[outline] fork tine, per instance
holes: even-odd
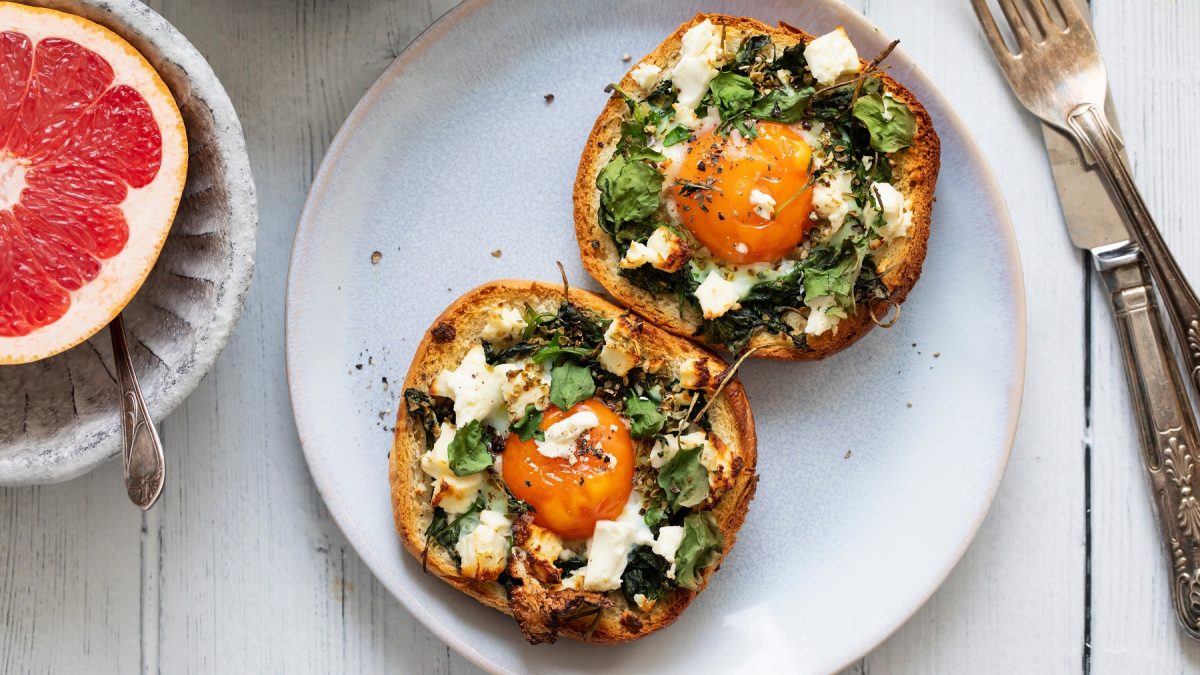
[[[999,0],[999,4],[1016,38],[1020,52],[1026,51],[1034,42],[1025,23],[1025,21],[1019,10],[1015,5],[1013,0]]]
[[[1051,18],[1043,0],[1026,0],[1029,12],[1034,18],[1043,36],[1048,37],[1060,30]]]
[[[1064,19],[1064,24],[1069,27],[1075,23],[1085,21],[1080,7],[1076,0],[1056,0],[1058,8]]]
[[[973,8],[990,45],[998,61],[1003,64],[1007,61],[1006,57],[1011,57],[1012,53],[1005,41],[985,0],[971,0]]]

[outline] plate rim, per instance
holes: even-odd
[[[965,537],[946,560],[933,582],[908,609],[860,641],[861,649],[838,665],[838,672],[877,648],[924,607],[957,566],[978,533],[994,501],[1009,463],[1020,421],[1027,364],[1028,320],[1022,261],[1011,216],[998,181],[974,134],[925,70],[901,48],[896,51],[911,69],[909,78],[918,80],[944,114],[943,124],[952,127],[963,140],[962,146],[970,163],[981,168],[984,180],[982,185],[999,225],[996,230],[1004,245],[1004,265],[1013,293],[1013,321],[1017,339],[1012,342],[1013,374],[1008,386],[1009,416],[1000,460],[995,464],[984,498],[971,520]],[[326,465],[306,443],[293,375],[292,343],[295,278],[297,254],[307,233],[316,227],[311,223],[317,203],[330,186],[333,163],[344,154],[345,148],[390,81],[404,74],[416,59],[467,18],[498,0],[464,0],[444,13],[410,41],[360,98],[333,137],[312,180],[297,226],[289,256],[284,309],[285,375],[298,438],[315,487],[328,507],[330,516],[377,579],[383,579],[378,570],[382,565],[375,543],[359,528],[353,515],[344,508],[334,508],[342,502],[322,468]],[[473,664],[490,673],[508,673],[459,636],[438,617],[424,607],[405,587],[382,584],[424,626]],[[874,32],[884,39],[891,37],[862,14],[839,0],[817,0],[839,14],[851,32]]]

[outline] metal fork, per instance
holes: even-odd
[[[1191,637],[1200,639],[1200,493],[1196,457],[1200,436],[1192,406],[1170,356],[1171,350],[1160,323],[1152,292],[1140,269],[1148,263],[1182,347],[1194,388],[1200,389],[1200,304],[1157,231],[1120,152],[1121,143],[1103,111],[1107,90],[1106,72],[1090,27],[1076,0],[998,0],[1020,50],[1014,55],[1006,45],[985,0],[971,0],[978,18],[1013,91],[1033,114],[1077,139],[1086,164],[1097,169],[1142,250],[1128,241],[1128,233],[1112,220],[1092,220],[1064,211],[1074,245],[1089,250],[1110,291],[1143,448],[1143,460],[1151,486],[1155,511],[1173,574],[1172,593],[1178,621]],[[1054,2],[1066,25],[1060,28],[1047,11],[1046,2]]]
[[[1187,362],[1186,370],[1196,391],[1200,391],[1200,302],[1165,243],[1121,155],[1122,142],[1105,116],[1104,103],[1108,89],[1106,70],[1092,30],[1074,0],[998,0],[1020,50],[1015,54],[1007,47],[985,0],[970,0],[1008,82],[1023,105],[1041,120],[1072,135],[1081,147],[1086,162],[1099,171],[1130,230],[1142,248]],[[1054,2],[1066,25],[1061,29],[1050,15],[1044,1]]]

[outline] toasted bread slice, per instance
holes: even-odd
[[[574,211],[576,236],[584,268],[615,298],[645,317],[675,334],[703,340],[699,313],[681,312],[678,296],[659,295],[635,285],[621,275],[619,250],[600,224],[600,195],[596,178],[612,157],[628,110],[620,95],[614,93],[600,114],[584,146],[574,188]],[[916,117],[917,128],[910,147],[893,154],[894,186],[911,203],[912,222],[907,236],[896,240],[875,256],[877,271],[888,289],[891,303],[901,304],[920,275],[927,248],[935,186],[940,164],[940,142],[930,116],[914,95],[886,73],[879,73],[886,91],[909,107]],[[840,321],[837,330],[808,338],[808,350],[797,347],[787,335],[759,332],[746,347],[755,347],[754,357],[794,360],[817,360],[837,352],[857,341],[876,324],[871,315],[882,321],[891,309],[888,303],[877,303],[873,308],[860,304],[856,313]],[[682,36],[692,27],[706,20],[724,28],[726,40],[738,40],[751,35],[768,34],[773,42],[784,47],[813,41],[814,36],[782,22],[775,28],[753,19],[701,13],[680,27],[634,67],[651,63],[665,72],[678,60]],[[619,85],[624,91],[637,91],[631,68]],[[726,345],[709,344],[719,349]]]
[[[427,477],[419,466],[427,445],[423,428],[407,413],[403,402],[397,417],[390,467],[391,496],[397,530],[406,548],[417,560],[423,560],[427,570],[475,599],[506,614],[515,615],[509,594],[501,583],[464,577],[447,551],[427,545],[425,532],[433,516]],[[557,307],[563,299],[563,287],[528,281],[500,280],[478,287],[455,301],[435,321],[416,350],[404,387],[428,391],[443,369],[454,369],[473,346],[478,345],[488,320],[503,306]],[[756,438],[752,414],[742,385],[732,376],[721,388],[707,415],[714,434],[732,451],[732,481],[710,510],[724,536],[724,549],[701,578],[701,589],[732,547],[756,489]],[[593,617],[549,625],[526,625],[548,617],[530,615],[530,597],[526,593],[515,613],[530,641],[552,641],[558,634],[593,643],[615,643],[643,637],[672,623],[699,592],[677,588],[646,612],[630,607],[618,590],[609,594],[613,601],[594,624]],[[689,359],[708,359],[714,378],[703,387],[711,397],[728,366],[713,354],[643,321],[592,293],[571,288],[569,298],[576,306],[612,320],[624,315],[634,322],[642,357],[665,360],[664,372],[678,378],[682,364]],[[547,587],[540,598],[533,598],[534,604],[554,605],[555,591]],[[508,571],[512,573],[516,554],[510,553]]]

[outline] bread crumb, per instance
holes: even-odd
[[[554,94],[550,93],[546,94],[545,93],[544,99],[547,104],[552,103],[554,103],[553,102],[555,98]]]
[[[382,253],[377,250],[372,252],[370,259],[372,264],[377,264],[381,261],[382,257]]]
[[[500,258],[502,255],[502,250],[498,249],[491,251],[491,256],[495,258]]]
[[[851,450],[847,450],[843,458],[845,461],[845,459],[849,459],[852,455],[852,451]]]
[[[626,54],[623,54],[622,59],[623,62],[627,62],[631,61],[632,56],[628,53],[624,53]]]
[[[907,401],[906,406],[908,408],[912,408],[913,406],[913,405],[912,401]]]
[[[933,355],[934,358],[939,358],[940,356],[940,352],[934,352]]]

